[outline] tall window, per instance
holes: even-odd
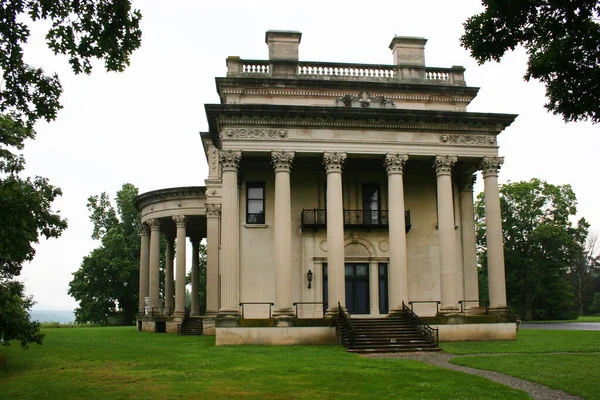
[[[379,224],[380,191],[378,184],[362,184],[362,194],[364,218],[364,224]]]
[[[247,182],[247,199],[246,224],[265,224],[265,186],[264,182]]]

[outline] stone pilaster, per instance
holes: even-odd
[[[218,311],[219,297],[219,222],[220,204],[206,204],[207,232],[207,263],[206,286],[206,312],[204,316],[215,317]]]
[[[342,169],[344,161],[347,157],[346,153],[329,152],[323,154],[323,161],[327,175],[327,203],[326,205],[327,215],[328,271],[328,306],[327,315],[334,316],[338,314],[338,301],[345,309],[345,285],[344,252],[344,229],[343,206],[342,177]]]
[[[454,156],[436,156],[434,164],[437,177],[438,230],[439,236],[440,262],[441,298],[442,303],[441,308],[441,312],[453,312],[458,310],[459,293],[458,292],[458,278],[456,248],[456,243],[454,219],[452,176],[452,168],[458,158]]]
[[[272,164],[273,164],[275,175],[274,238],[275,266],[275,309],[273,315],[281,323],[294,316],[292,301],[292,284],[291,280],[292,248],[290,171],[294,158],[294,152],[275,151],[271,153]]]
[[[388,175],[389,229],[389,240],[390,246],[389,250],[390,262],[388,272],[389,286],[389,308],[390,312],[402,310],[402,302],[408,303],[408,275],[406,245],[405,216],[403,178],[403,171],[405,163],[408,159],[408,155],[400,154],[386,154],[385,164]]]
[[[463,251],[463,269],[465,293],[465,300],[479,300],[477,260],[476,240],[474,214],[473,187],[476,179],[477,178],[473,175],[464,178],[460,188],[460,193],[461,228]],[[476,306],[476,304],[469,304],[466,306]]]
[[[190,238],[192,246],[192,253],[191,284],[191,309],[190,316],[200,316],[199,291],[199,264],[200,242],[200,238]]]
[[[186,277],[186,228],[187,220],[184,214],[172,217],[176,224],[176,279],[175,302],[175,310],[174,314],[179,317],[183,317],[185,313],[185,289],[186,285],[185,281]]]
[[[507,309],[505,272],[503,242],[502,224],[500,204],[498,184],[498,173],[504,161],[504,157],[484,157],[482,161],[481,167],[484,180],[484,193],[487,247],[488,274],[490,309],[502,311]]]
[[[150,225],[150,243],[149,266],[149,301],[150,313],[159,313],[159,271],[160,249],[160,221],[157,219],[152,219],[148,221]]]
[[[369,273],[370,277],[369,281],[370,297],[370,315],[376,316],[380,314],[379,303],[379,279],[378,262],[371,260],[369,264]]]
[[[168,313],[172,313],[174,305],[174,279],[173,275],[174,271],[173,269],[174,249],[174,237],[167,235],[167,242],[165,256],[165,307]]]
[[[149,237],[149,226],[145,223],[140,224],[140,236],[141,240],[140,255],[139,301],[138,311],[140,315],[144,315],[146,303],[145,302],[145,298],[149,296],[149,250],[150,246]]]
[[[240,318],[239,302],[240,298],[239,275],[239,198],[237,176],[239,164],[242,155],[240,151],[220,151],[219,158],[222,174],[222,210],[221,227],[222,231],[221,252],[221,307],[219,311],[219,318]]]

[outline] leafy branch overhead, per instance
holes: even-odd
[[[461,39],[462,46],[471,51],[471,56],[481,64],[490,61],[499,61],[507,51],[513,50],[519,45],[524,47],[529,57],[525,80],[536,79],[545,84],[547,100],[545,107],[554,114],[561,115],[565,121],[590,120],[595,123],[600,121],[600,3],[596,0],[563,1],[559,2],[548,0],[482,0],[485,11],[469,18],[464,24],[465,32]]]

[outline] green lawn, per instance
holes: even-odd
[[[451,360],[452,363],[482,369],[493,370],[530,381],[540,383],[588,399],[600,399],[600,343],[600,331],[520,330],[517,341],[441,343],[445,351],[458,355],[477,354],[495,354],[491,356],[478,356],[458,357]],[[552,353],[570,353],[568,354],[550,354]]]
[[[562,323],[583,322],[600,322],[600,315],[593,315],[591,316],[579,316],[577,319],[573,320],[555,320],[533,321],[521,321],[529,324],[534,323]]]
[[[322,399],[378,399],[387,398],[458,399],[476,398],[495,399],[519,399],[528,398],[525,394],[482,378],[431,366],[410,360],[365,358],[344,352],[341,347],[311,346],[297,346],[293,347],[273,346],[215,347],[212,337],[180,337],[168,334],[138,333],[132,328],[47,329],[44,346],[34,345],[24,352],[15,344],[0,351],[0,397],[8,399],[49,399],[178,398],[201,399],[222,398]]]

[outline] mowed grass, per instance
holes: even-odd
[[[453,358],[451,362],[460,365],[481,369],[497,371],[519,378],[538,383],[588,399],[600,399],[600,331],[582,331],[521,330],[516,341],[442,343],[444,350],[458,355],[475,354],[495,354],[491,356],[471,356]]]
[[[25,352],[15,343],[7,349],[0,350],[3,359],[0,369],[0,397],[8,399],[35,399],[54,398],[117,399],[121,398],[166,399],[170,398],[197,399],[229,398],[312,399],[376,399],[389,398],[452,399],[482,398],[489,399],[519,399],[528,398],[526,394],[482,378],[439,368],[410,360],[365,358],[344,352],[342,348],[331,346],[248,346],[216,347],[212,337],[180,337],[169,334],[139,333],[132,327],[117,328],[47,329],[45,343],[41,346],[33,345]]]
[[[554,320],[532,321],[521,321],[529,324],[540,323],[562,323],[583,322],[592,322],[596,323],[596,322],[600,323],[600,315],[593,315],[589,316],[578,316],[577,319],[571,320]]]

